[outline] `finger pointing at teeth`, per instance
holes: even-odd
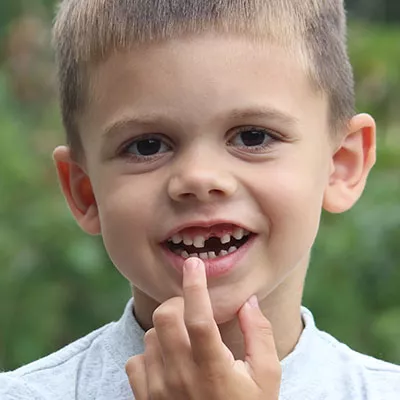
[[[184,267],[183,282],[184,308],[184,322],[190,338],[193,358],[196,364],[200,366],[206,365],[209,371],[215,368],[219,370],[226,365],[227,359],[225,346],[224,346],[216,323],[213,316],[213,312],[207,288],[207,284],[204,263],[200,260],[196,258],[189,258],[185,263]]]

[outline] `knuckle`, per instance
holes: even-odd
[[[155,342],[157,339],[157,334],[154,328],[151,328],[145,333],[144,338],[145,345],[148,346]]]
[[[260,333],[264,336],[273,336],[273,329],[271,324],[267,319],[263,318],[259,320],[258,327]]]
[[[167,326],[173,324],[177,322],[181,313],[183,316],[183,313],[175,303],[169,302],[170,303],[165,303],[160,306],[154,311],[153,316],[153,322],[154,326],[161,327]]]
[[[282,370],[281,366],[279,362],[275,362],[277,363],[273,363],[270,368],[270,372],[271,376],[275,378],[279,378],[280,379],[282,375]]]
[[[201,283],[196,281],[189,284],[186,284],[185,288],[185,292],[186,292],[192,296],[196,296],[197,294],[198,293],[203,291],[204,289],[201,284]]]
[[[149,394],[150,400],[163,400],[167,399],[166,395],[166,391],[164,387],[161,385],[157,386],[153,386]]]
[[[141,363],[143,362],[142,357],[143,356],[136,356],[129,358],[126,364],[125,365],[125,370],[128,376],[134,375],[140,367]]]
[[[187,378],[186,374],[180,371],[173,371],[175,372],[168,373],[166,377],[166,383],[169,388],[172,392],[177,393],[187,392],[190,385]]]
[[[264,367],[264,372],[265,376],[268,376],[270,380],[276,381],[280,381],[280,380],[282,376],[282,369],[280,364],[279,361],[275,361],[277,362],[271,362],[267,363]]]
[[[188,321],[186,322],[186,326],[188,331],[191,336],[195,336],[198,339],[204,339],[208,338],[211,332],[214,327],[214,323],[213,321],[205,320],[191,320],[193,321]]]

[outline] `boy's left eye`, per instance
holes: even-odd
[[[265,129],[256,127],[244,127],[239,129],[239,131],[230,142],[230,146],[233,146],[246,149],[252,151],[259,151],[264,149],[272,145],[276,138],[272,133]]]

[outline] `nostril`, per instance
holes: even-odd
[[[233,195],[237,188],[237,182],[230,174],[222,174],[216,170],[209,170],[205,172],[201,171],[197,171],[183,175],[176,175],[172,177],[168,185],[168,193],[172,200],[179,201],[185,201],[197,199],[198,201],[207,202],[214,201],[221,198]]]
[[[189,192],[187,193],[183,193],[179,195],[180,198],[187,199],[195,198],[197,196],[194,194]]]
[[[214,195],[222,196],[224,195],[224,191],[217,189],[213,189],[209,191],[209,194]]]
[[[225,194],[222,191],[218,190],[200,191],[200,190],[194,193],[190,192],[187,192],[179,194],[178,198],[182,201],[187,200],[194,200],[196,199],[200,201],[205,202],[212,200],[214,200],[219,197],[221,197]]]

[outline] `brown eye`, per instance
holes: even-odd
[[[244,149],[248,148],[250,150],[260,150],[264,149],[272,144],[276,140],[272,134],[268,131],[264,129],[260,128],[255,128],[250,127],[246,128],[241,128],[230,142],[230,145]]]
[[[162,146],[161,147],[161,143],[159,140],[149,139],[145,139],[147,140],[142,140],[130,146],[128,149],[129,151],[132,148],[133,151],[137,150],[137,153],[144,156],[153,155],[159,152]]]
[[[264,142],[266,138],[266,136],[265,132],[254,130],[250,130],[242,132],[239,134],[241,142],[245,145],[249,147],[262,145]]]
[[[136,140],[127,145],[124,150],[125,154],[133,155],[137,157],[146,157],[153,156],[170,151],[170,147],[159,138],[141,138],[143,139]]]

